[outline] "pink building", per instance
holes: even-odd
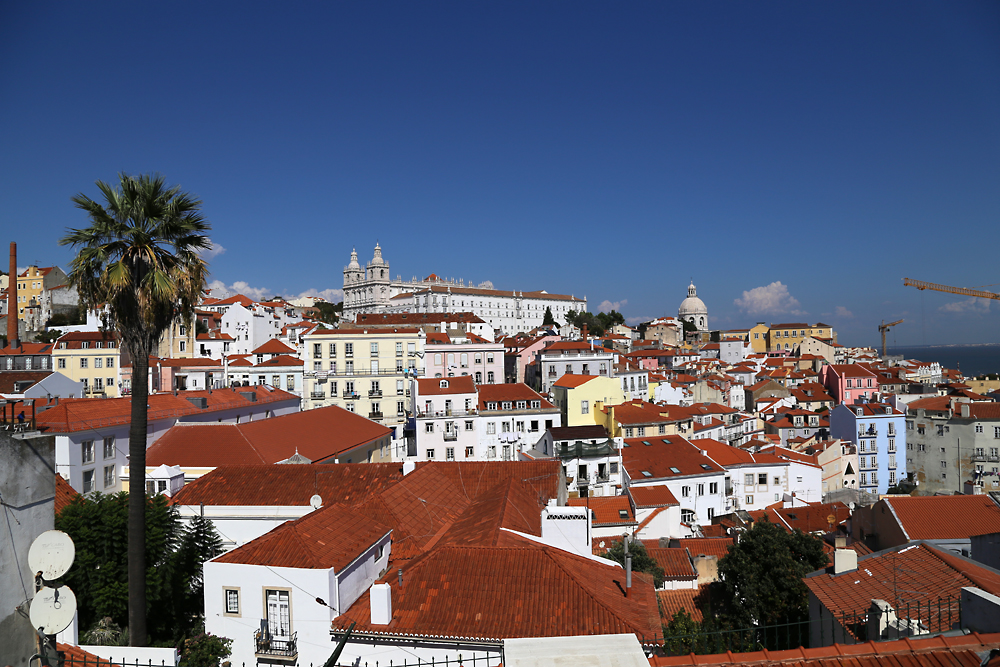
[[[561,336],[557,335],[545,335],[534,337],[509,337],[501,340],[505,350],[505,372],[506,382],[519,383],[527,383],[527,367],[532,361],[536,353],[542,349],[551,342],[561,341]]]
[[[863,399],[872,399],[879,390],[878,379],[875,373],[858,364],[834,364],[821,367],[820,380],[838,404],[852,404]]]
[[[427,333],[424,349],[425,355],[424,359],[425,377],[436,378],[471,376],[476,384],[499,384],[504,382],[504,345],[500,343],[493,343],[473,333],[451,332],[453,333]]]

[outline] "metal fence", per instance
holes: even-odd
[[[338,662],[336,667],[432,667],[436,666],[453,667],[499,667],[503,660],[502,655],[497,655],[451,658],[447,656],[441,659],[423,659],[416,657],[400,661],[348,662]],[[84,656],[68,655],[60,653],[40,662],[38,658],[33,659],[30,667],[37,667],[41,664],[50,667],[168,667],[166,662],[96,658],[95,656]],[[222,667],[257,667],[257,663],[237,665],[223,660]],[[293,667],[307,667],[303,664],[288,662]],[[310,662],[308,667],[324,667]],[[179,667],[185,666],[182,659]]]

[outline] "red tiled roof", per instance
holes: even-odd
[[[729,547],[734,544],[734,539],[730,537],[713,537],[709,538],[688,538],[671,540],[671,545],[687,549],[692,557],[703,556],[715,556],[720,559],[728,554]]]
[[[388,436],[392,430],[362,416],[335,406],[329,406],[241,424],[223,423],[178,423],[161,436],[147,451],[147,466],[178,465],[185,467],[211,467],[278,462],[288,459],[297,453],[315,463],[330,461],[343,453]]]
[[[907,536],[910,540],[931,539],[960,539],[987,533],[1000,532],[1000,507],[987,495],[954,495],[950,496],[888,497],[881,501],[888,504]]]
[[[539,351],[543,354],[550,352],[558,352],[568,350],[580,350],[609,352],[600,348],[594,348],[590,343],[579,341],[557,341]]]
[[[661,485],[654,486],[630,486],[628,490],[630,496],[635,504],[636,508],[646,508],[672,506],[679,505],[679,503],[668,487]]]
[[[254,405],[290,401],[298,404],[299,398],[293,394],[277,389],[268,390],[260,386],[234,388],[209,391],[185,391],[175,396],[171,393],[152,394],[148,398],[148,418],[150,422],[161,419],[178,418],[195,414],[202,414]],[[63,433],[131,423],[131,397],[112,399],[60,399],[59,404],[39,413],[36,421],[40,429],[48,432]],[[194,406],[187,398],[206,398],[208,407],[203,409]],[[244,397],[245,392],[255,394],[256,401],[251,401]]]
[[[703,618],[700,606],[702,591],[695,589],[677,589],[671,590],[656,591],[661,610],[661,618],[663,625],[668,625],[677,613],[683,609],[697,622],[701,622]]]
[[[391,313],[387,314],[379,313],[357,314],[355,324],[365,324],[370,325],[377,324],[384,325],[423,324],[438,324],[442,322],[485,323],[486,322],[470,311],[461,313]]]
[[[156,361],[156,365],[167,367],[183,368],[186,367],[213,367],[222,368],[223,364],[222,360],[216,360],[209,358],[202,358],[162,358]]]
[[[551,386],[556,387],[575,388],[580,386],[599,376],[576,374],[564,374]]]
[[[832,576],[823,569],[806,577],[805,583],[824,606],[834,614],[866,613],[873,599],[885,600],[895,607],[900,595],[907,600],[929,601],[952,596],[956,614],[961,587],[975,586],[995,595],[1000,594],[1000,573],[975,562],[936,548],[926,543],[919,543],[858,558],[858,569]],[[948,624],[946,612],[941,621],[936,614],[926,621],[931,632],[951,630],[940,623]]]
[[[68,666],[74,666],[92,665],[95,667],[110,667],[122,663],[113,663],[96,655],[86,651],[75,645],[61,643],[57,643],[56,648],[57,652],[63,654],[64,660],[59,660],[59,664],[64,664]]]
[[[635,572],[631,594],[627,599],[619,587],[624,585],[624,572],[616,563],[602,562],[532,542],[505,532],[498,547],[440,546],[412,562],[404,569],[402,589],[394,571],[383,579],[392,587],[392,621],[387,625],[371,625],[368,592],[332,623],[335,629],[345,628],[352,622],[358,623],[355,632],[383,632],[402,635],[479,637],[484,638],[537,637],[621,633],[637,633],[647,636],[662,632],[650,576]]]
[[[496,546],[500,541],[503,528],[541,537],[541,511],[544,506],[540,496],[524,481],[511,477],[498,483],[469,506],[444,535],[441,544],[457,546]]]
[[[849,519],[851,515],[851,509],[842,502],[837,502],[828,504],[818,503],[802,506],[786,508],[773,506],[768,508],[749,512],[754,521],[760,521],[765,515],[769,521],[783,528],[788,532],[792,532],[797,529],[807,533],[820,532],[826,533]],[[829,520],[831,516],[835,517],[832,527]]]
[[[274,337],[252,351],[251,354],[276,354],[280,355],[295,354],[295,350]]]
[[[467,394],[471,394],[476,393],[476,386],[472,376],[467,375],[445,378],[421,378],[417,379],[419,393],[421,396],[436,395]],[[442,383],[447,383],[447,387],[442,387]]]
[[[623,464],[632,480],[637,483],[650,478],[667,478],[691,475],[700,475],[724,472],[723,468],[707,456],[703,456],[699,447],[679,436],[674,436],[643,438],[632,438],[624,440],[627,446],[622,449]],[[674,473],[672,467],[680,471]],[[651,473],[648,477],[642,473]]]
[[[183,487],[173,498],[173,504],[221,506],[309,506],[311,495],[318,494],[326,504],[339,503],[357,504],[387,488],[402,479],[402,466],[398,463],[359,463],[331,465],[232,465],[220,466]]]
[[[388,527],[373,521],[370,517],[356,513],[343,504],[335,504],[312,512],[301,518],[281,524],[267,533],[243,545],[216,558],[214,562],[233,563],[311,569],[323,569],[332,568],[339,572],[390,531]]]
[[[253,366],[255,368],[280,367],[286,367],[303,366],[304,362],[300,359],[289,355],[280,355],[264,361]]]
[[[581,498],[569,498],[566,504],[570,506],[589,507],[593,516],[593,523],[594,527],[607,526],[621,526],[634,525],[636,521],[628,496],[596,496]]]
[[[487,384],[478,386],[479,410],[485,410],[487,401],[500,403],[506,401],[515,402],[521,400],[526,401],[530,409],[530,401],[536,400],[540,401],[541,409],[555,409],[555,406],[539,394],[523,383],[508,383],[504,384]]]
[[[666,579],[670,580],[689,581],[697,579],[697,575],[686,548],[665,548],[655,547],[646,549],[648,553],[664,570]]]
[[[54,512],[57,517],[66,506],[72,503],[74,499],[80,495],[60,474],[55,474],[55,491]]]
[[[852,645],[836,644],[824,647],[742,653],[733,653],[668,657],[655,656],[649,659],[650,667],[699,666],[730,666],[767,667],[774,665],[784,667],[882,667],[888,665],[895,667],[924,667],[930,665],[957,667],[980,667],[983,659],[980,654],[987,654],[994,648],[1000,647],[1000,634],[986,634],[972,633],[967,635],[951,636],[940,635],[926,638],[908,638],[900,640],[876,642],[872,641]],[[666,593],[679,593],[682,591],[666,591]]]
[[[218,306],[227,305],[239,304],[245,307],[250,306],[255,302],[242,294],[238,294],[226,298],[215,301],[212,304],[204,303],[204,305]]]

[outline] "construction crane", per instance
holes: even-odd
[[[884,360],[886,353],[886,333],[890,328],[899,324],[905,320],[901,319],[890,323],[884,323],[884,320],[878,327],[881,334],[882,342],[882,356]]]
[[[915,287],[919,290],[924,290],[928,289],[936,291],[981,298],[1000,300],[1000,294],[983,290],[956,287],[914,280],[907,278],[903,278],[904,286],[910,286]]]

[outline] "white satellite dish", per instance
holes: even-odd
[[[56,530],[50,530],[42,533],[33,541],[28,553],[28,564],[33,573],[41,572],[44,579],[49,581],[57,579],[67,572],[75,559],[75,546],[69,535],[64,532]]]
[[[77,602],[74,594],[68,586],[62,586],[57,589],[49,587],[42,587],[32,600],[29,615],[33,628],[40,629],[43,634],[50,635],[55,635],[67,628],[72,622],[77,609]]]
[[[322,505],[323,501],[321,496],[315,493],[310,499],[310,504],[313,509],[319,509]]]

